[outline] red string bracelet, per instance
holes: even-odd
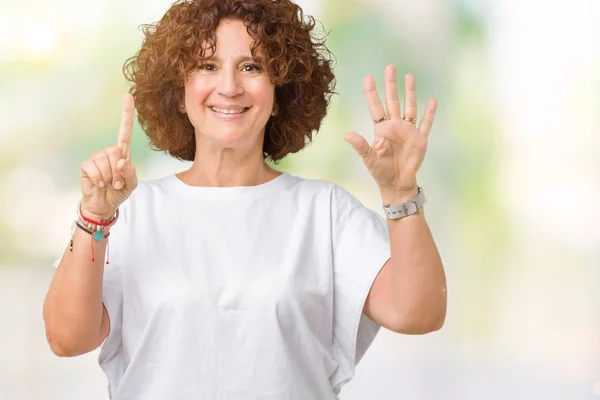
[[[70,244],[70,251],[72,251],[73,245],[73,240],[75,225],[90,235],[90,243],[92,255],[92,261],[95,261],[93,241],[99,241],[105,238],[108,239],[110,232],[109,233],[110,228],[117,220],[119,216],[119,209],[117,208],[114,216],[109,220],[96,221],[90,218],[83,216],[81,212],[81,202],[79,202],[77,208],[77,214],[82,224],[79,223],[79,221],[75,221],[72,227],[72,236]],[[110,246],[109,241],[107,241],[107,259],[106,264],[109,264]]]

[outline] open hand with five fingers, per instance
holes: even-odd
[[[116,144],[111,145],[95,153],[87,160],[81,164],[79,173],[82,196],[81,205],[81,211],[84,216],[95,220],[108,219],[112,217],[118,208],[131,194],[138,184],[136,169],[130,162],[130,151],[134,114],[134,101],[132,95],[128,93],[123,96],[121,119]]]
[[[344,139],[349,142],[362,158],[370,173],[382,191],[386,190],[396,193],[411,193],[415,196],[417,187],[416,174],[423,161],[427,148],[428,138],[436,111],[437,102],[434,98],[430,99],[421,122],[417,125],[417,114],[415,86],[415,80],[413,74],[405,74],[405,104],[403,117],[397,90],[396,75],[396,69],[392,64],[385,68],[385,109],[381,102],[372,76],[366,76],[363,85],[371,117],[374,123],[375,131],[375,138],[371,146],[363,136],[353,132],[346,133]]]

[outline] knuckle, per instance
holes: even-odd
[[[99,168],[102,174],[105,178],[110,179],[112,176],[112,172],[110,164],[105,164],[101,166],[99,166]]]
[[[106,150],[104,149],[95,153],[94,153],[90,159],[96,162],[102,161],[103,160],[107,158]]]
[[[91,159],[86,159],[88,160],[84,160],[80,165],[80,169],[85,170],[87,170],[90,166],[92,163]]]
[[[121,151],[119,147],[115,144],[112,144],[105,149],[106,154],[107,154],[110,156],[120,155]]]
[[[86,171],[89,175],[95,175],[100,174],[100,171],[96,163],[91,159],[85,161],[82,165],[82,169]]]
[[[99,181],[102,177],[99,170],[95,168],[91,168],[86,170],[85,171],[87,175],[91,180],[95,182]]]
[[[108,149],[107,150],[108,159],[109,159],[113,167],[114,168],[117,161],[121,159],[122,158],[122,154],[120,149],[115,145],[115,147],[112,147]]]
[[[92,159],[92,163],[94,164],[97,169],[102,170],[104,166],[106,163],[106,158],[99,158],[97,159]]]

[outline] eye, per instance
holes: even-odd
[[[243,70],[246,72],[256,72],[261,71],[261,69],[259,65],[255,64],[247,64],[243,66]]]
[[[197,66],[197,69],[202,70],[209,71],[213,71],[217,68],[216,67],[214,64],[208,63],[204,63],[206,64],[201,64]]]

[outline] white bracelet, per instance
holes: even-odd
[[[421,207],[426,203],[426,199],[422,188],[418,186],[418,194],[414,197],[403,203],[395,205],[384,205],[383,208],[385,214],[388,219],[397,219],[405,217],[411,215],[416,214]]]

